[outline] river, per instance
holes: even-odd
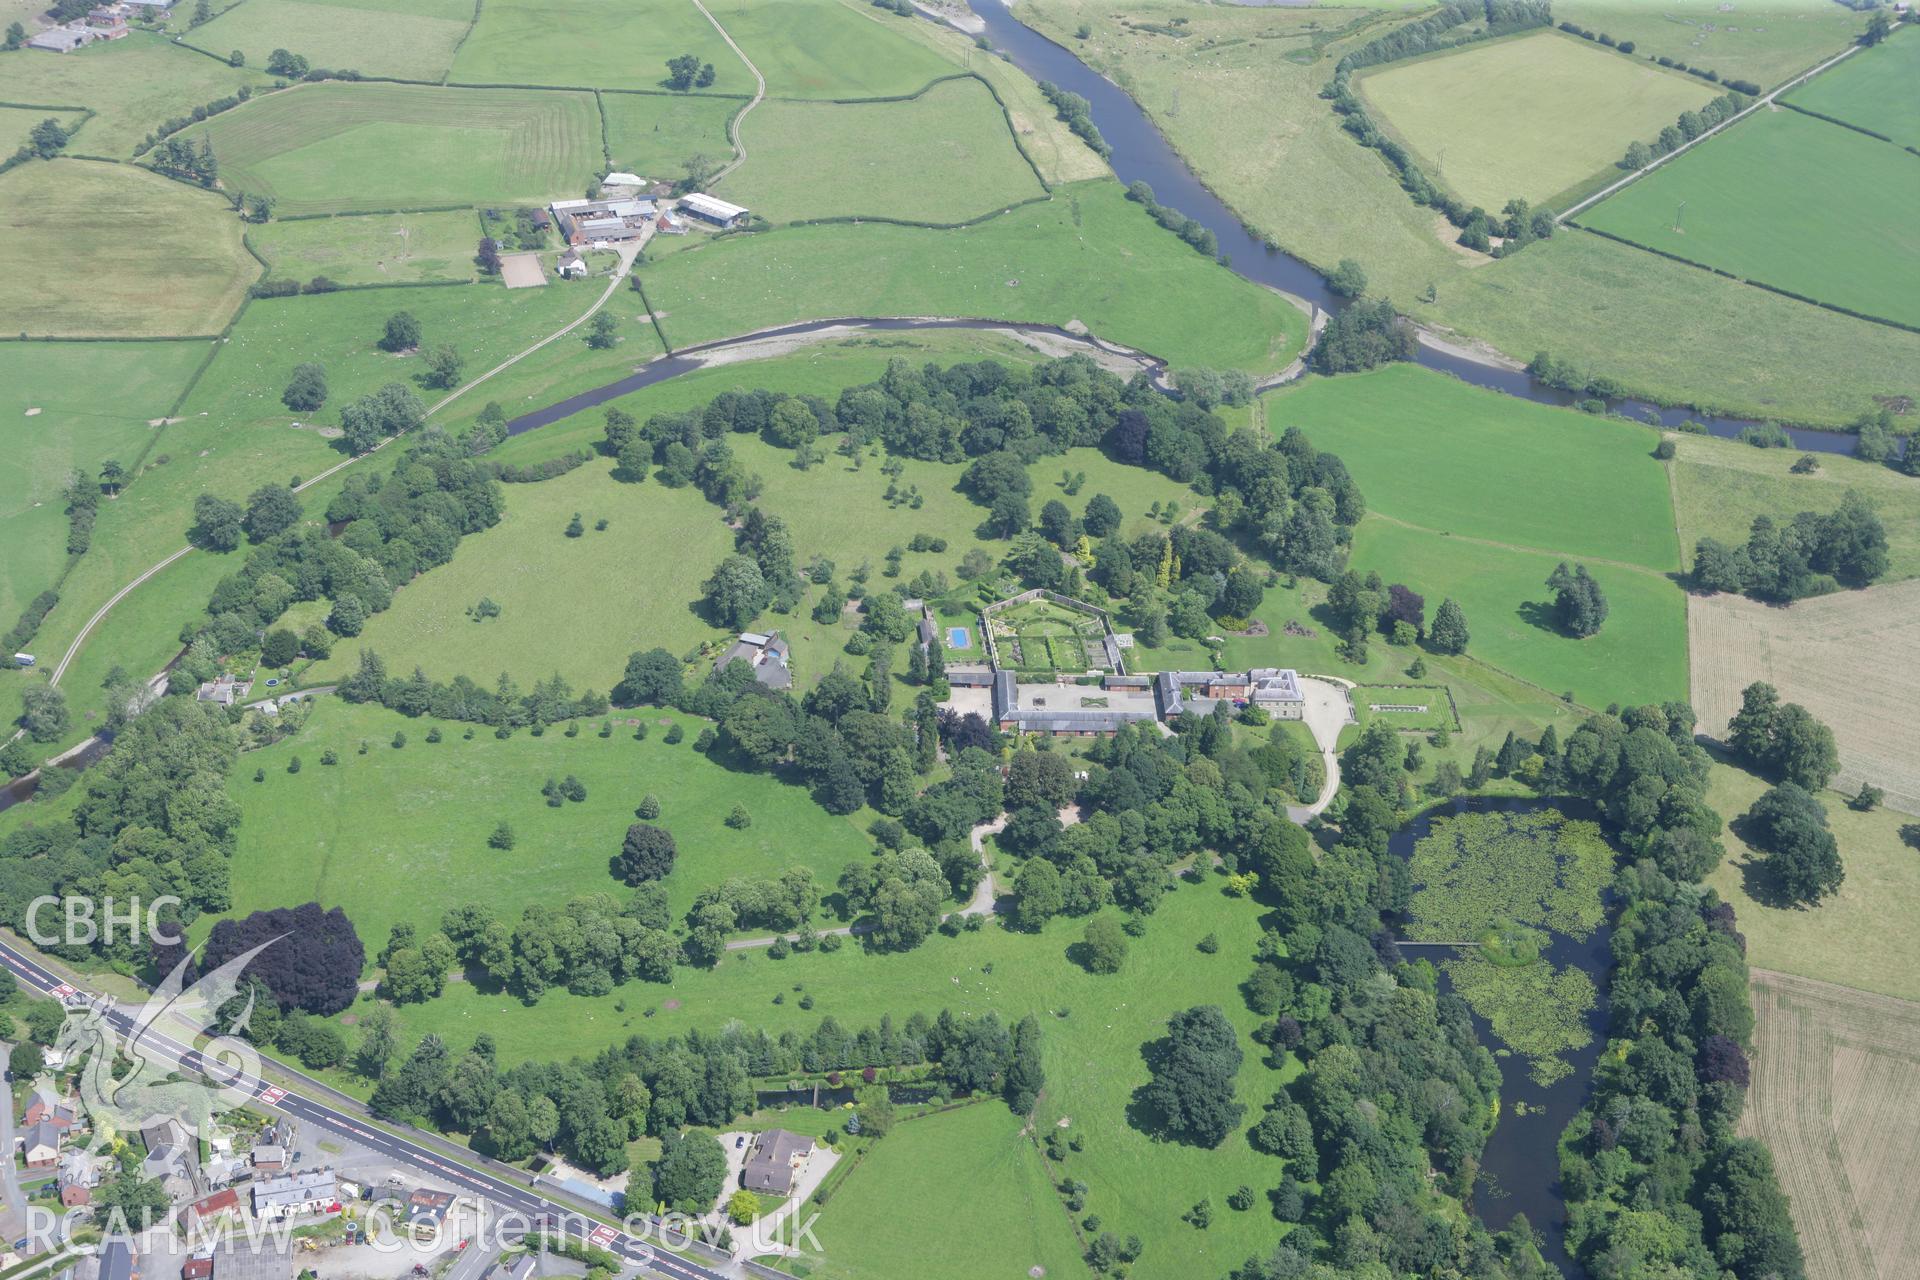
[[[1606,1041],[1611,926],[1604,923],[1585,941],[1554,932],[1541,960],[1559,969],[1580,968],[1592,979],[1600,998],[1588,1016],[1589,1044],[1563,1056],[1573,1071],[1551,1086],[1541,1087],[1530,1076],[1527,1059],[1514,1052],[1495,1058],[1501,1074],[1501,1112],[1482,1155],[1481,1176],[1474,1189],[1473,1211],[1492,1230],[1502,1229],[1523,1212],[1539,1238],[1543,1257],[1567,1276],[1585,1274],[1566,1251],[1564,1237],[1565,1208],[1560,1189],[1558,1139],[1589,1098],[1593,1071]],[[1429,834],[1432,819],[1460,814],[1556,810],[1574,818],[1597,819],[1598,814],[1584,803],[1513,798],[1466,798],[1428,811],[1390,838],[1390,853],[1410,860],[1417,842]],[[1496,1052],[1502,1047],[1486,1019],[1474,1012],[1472,1019],[1481,1042]],[[1406,945],[1405,956],[1439,961],[1447,951],[1436,945]],[[1451,985],[1444,971],[1439,977],[1443,992]]]
[[[1338,311],[1345,302],[1331,292],[1323,275],[1314,266],[1265,244],[1193,173],[1130,95],[1082,62],[1074,53],[1028,27],[1015,16],[1016,8],[999,0],[968,0],[985,27],[988,43],[1033,79],[1052,83],[1088,100],[1094,122],[1111,148],[1110,165],[1121,182],[1145,181],[1152,187],[1157,201],[1194,219],[1214,233],[1225,263],[1239,275],[1329,311]],[[1581,397],[1535,382],[1525,372],[1475,360],[1422,343],[1417,360],[1422,366],[1447,373],[1471,384],[1545,404],[1568,407]],[[1691,420],[1717,436],[1732,438],[1755,420],[1700,414],[1688,408],[1665,407],[1630,398],[1608,402],[1611,412],[1672,428]],[[1851,454],[1855,437],[1843,432],[1788,428],[1795,445],[1802,450]]]

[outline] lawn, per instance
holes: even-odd
[[[1431,530],[1527,548],[1610,559],[1664,571],[1678,566],[1671,501],[1661,466],[1651,456],[1658,437],[1646,429],[1474,388],[1447,376],[1402,364],[1351,377],[1317,378],[1265,398],[1265,411],[1272,431],[1300,426],[1316,446],[1341,456],[1373,511]]]
[[[227,184],[274,197],[279,215],[446,207],[450,205],[540,203],[582,189],[603,163],[594,101],[588,94],[532,90],[452,89],[439,86],[324,83],[270,96],[212,119],[193,134],[210,136]]]
[[[1920,229],[1909,214],[1920,205],[1920,158],[1875,139],[1794,111],[1761,113],[1733,127],[1582,215],[1594,229],[1746,279],[1870,315],[1920,326]]]
[[[1066,324],[1077,319],[1102,338],[1146,350],[1176,363],[1266,371],[1284,367],[1305,341],[1305,317],[1283,299],[1234,275],[1161,229],[1110,180],[1066,186],[1048,203],[1029,206],[961,231],[938,231],[878,224],[792,228],[702,245],[648,266],[643,279],[671,343],[680,346],[794,321],[847,316],[935,314]]]
[[[1663,0],[1658,6],[1630,0],[1557,0],[1553,17],[1633,43],[1638,56],[1663,56],[1717,72],[1723,80],[1747,78],[1770,88],[1845,48],[1864,27],[1864,15],[1824,0],[1743,0],[1730,10],[1724,0]]]
[[[1236,1090],[1251,1123],[1259,1109],[1298,1068],[1270,1069],[1248,1035],[1260,1021],[1237,997],[1260,932],[1260,908],[1246,899],[1227,898],[1212,880],[1170,893],[1146,923],[1119,976],[1092,976],[1067,957],[1085,922],[1059,918],[1034,935],[1007,931],[994,924],[952,939],[936,935],[911,953],[870,954],[856,946],[772,960],[762,951],[734,953],[713,970],[679,969],[671,987],[632,983],[603,998],[549,991],[536,1006],[453,983],[442,998],[402,1008],[403,1041],[432,1030],[458,1053],[483,1029],[494,1037],[502,1068],[526,1060],[588,1055],[637,1033],[654,1039],[741,1021],[774,1034],[812,1031],[824,1015],[855,1028],[891,1013],[897,1025],[914,1011],[997,1012],[1009,1023],[1031,1012],[1043,1021],[1046,1091],[1035,1119],[1043,1132],[1062,1120],[1084,1139],[1084,1151],[1070,1155],[1058,1174],[1088,1182],[1087,1208],[1119,1234],[1138,1233],[1147,1247],[1131,1273],[1138,1280],[1219,1274],[1270,1248],[1282,1229],[1259,1201],[1249,1213],[1228,1209],[1225,1198],[1242,1183],[1261,1191],[1280,1181],[1282,1161],[1253,1151],[1239,1129],[1213,1151],[1159,1141],[1129,1126],[1126,1113],[1133,1091],[1148,1079],[1140,1047],[1162,1034],[1168,1015],[1198,1004],[1223,1005],[1246,1054]],[[972,1254],[991,1245],[942,1225],[956,1212],[950,1195],[920,1216],[924,1253],[918,1275],[977,1277]],[[1179,1217],[1202,1197],[1213,1201],[1214,1226],[1199,1233]],[[1200,953],[1194,945],[1209,932],[1220,942],[1217,954]],[[841,1195],[887,1195],[855,1190],[864,1168],[850,1179]],[[407,754],[456,746],[428,747],[411,733]],[[334,1074],[333,1081],[364,1094],[366,1084]],[[812,1010],[799,1008],[796,985],[815,1000]],[[293,783],[311,779],[318,769],[310,762]]]
[[[1920,396],[1920,336],[1828,312],[1590,235],[1564,234],[1498,262],[1461,252],[1437,214],[1408,200],[1379,154],[1358,146],[1320,95],[1340,57],[1379,32],[1378,24],[1352,11],[1194,4],[1181,0],[1136,0],[1119,13],[1099,0],[1026,0],[1023,15],[1128,91],[1205,181],[1260,235],[1313,263],[1331,264],[1349,256],[1364,265],[1372,289],[1425,323],[1485,341],[1523,361],[1542,347],[1661,402],[1717,406],[1727,412],[1813,423],[1844,423],[1873,408],[1875,395]],[[1746,0],[1735,23],[1710,0],[1646,7],[1603,0],[1621,24],[1678,32],[1668,53],[1681,53],[1697,27],[1713,26],[1709,47],[1779,41],[1796,70],[1840,49],[1865,20],[1826,0],[1760,0],[1769,16],[1790,11],[1794,30],[1770,21],[1757,33]],[[1588,13],[1573,19],[1596,29],[1612,29]],[[1178,19],[1187,37],[1159,34]],[[1669,10],[1685,18],[1685,25],[1665,23]],[[1748,66],[1755,79],[1780,79]],[[1739,74],[1731,59],[1720,74]]]
[[[1920,76],[1920,36],[1911,31],[1900,31],[1876,48],[1865,50],[1792,91],[1786,102],[1880,133],[1902,146],[1920,146],[1920,96],[1913,89]]]
[[[1442,598],[1455,597],[1465,612],[1472,634],[1468,654],[1553,694],[1570,690],[1578,701],[1595,707],[1685,698],[1687,689],[1687,644],[1685,596],[1661,573],[1619,565],[1589,564],[1606,595],[1611,611],[1601,633],[1583,640],[1565,636],[1552,620],[1552,593],[1543,585],[1558,561],[1578,562],[1579,556],[1508,548],[1410,528],[1372,515],[1356,530],[1351,565],[1360,572],[1377,570],[1387,582],[1403,582],[1426,597],[1430,617]]]
[[[1738,927],[1745,936],[1751,965],[1911,1000],[1920,999],[1920,936],[1910,925],[1920,907],[1920,858],[1900,838],[1900,827],[1912,817],[1886,808],[1865,814],[1849,809],[1840,794],[1828,790],[1820,795],[1843,862],[1846,877],[1838,893],[1811,909],[1764,906],[1754,895],[1761,879],[1752,850],[1730,830],[1722,836],[1727,855],[1707,882],[1735,907]],[[1729,821],[1746,812],[1768,787],[1767,781],[1729,764],[1714,764],[1707,801]]]
[[[1046,193],[1010,135],[1006,115],[983,82],[967,78],[943,81],[906,101],[844,104],[774,101],[757,108],[741,126],[750,159],[721,185],[720,193],[776,222],[854,216],[883,217],[940,223],[961,222]]]
[[[1070,1220],[1050,1182],[1038,1151],[1008,1107],[991,1099],[978,1104],[897,1124],[836,1191],[814,1228],[832,1275],[883,1277],[960,1274],[951,1268],[964,1264],[965,1275],[1017,1277],[1034,1268],[1061,1277],[1079,1274],[1083,1266]],[[942,1240],[967,1243],[945,1257],[929,1256],[928,1210],[936,1205]]]
[[[845,99],[899,96],[916,93],[935,78],[956,71],[954,64],[905,34],[918,21],[842,0],[726,0],[710,9],[765,77],[770,98]]]
[[[732,153],[727,133],[727,120],[744,105],[740,100],[702,95],[603,92],[599,98],[614,168],[664,180],[675,180],[685,172],[688,160],[698,154],[722,161]]]
[[[688,52],[715,66],[716,81],[702,93],[748,95],[755,89],[752,76],[699,9],[684,0],[494,0],[482,7],[480,19],[454,59],[452,81],[473,84],[529,84],[577,87],[664,88],[667,60]]]
[[[1717,91],[1698,79],[1624,56],[1597,44],[1557,32],[1542,31],[1502,40],[1488,41],[1436,56],[1389,64],[1354,77],[1354,84],[1381,124],[1401,137],[1432,175],[1466,201],[1496,211],[1514,196],[1540,204],[1602,172],[1620,158],[1630,141],[1651,139],[1683,112],[1703,106]]]
[[[70,141],[69,150],[78,153],[124,159],[162,121],[190,113],[193,108],[233,94],[244,84],[259,90],[272,83],[260,70],[234,68],[150,34],[135,32],[120,40],[96,43],[70,54],[9,58],[6,63],[5,96],[10,102],[91,108],[97,113]]]
[[[275,277],[305,281],[320,274],[343,284],[380,284],[475,279],[477,272],[473,262],[481,232],[475,215],[467,211],[351,216],[273,222],[249,230],[251,244],[268,261]]]
[[[1920,575],[1920,481],[1882,465],[1831,454],[1818,454],[1819,469],[1804,475],[1790,471],[1801,453],[1790,449],[1761,449],[1705,435],[1675,434],[1677,453],[1670,467],[1681,546],[1688,562],[1700,537],[1713,537],[1731,545],[1745,543],[1755,516],[1766,514],[1780,524],[1801,510],[1831,512],[1849,492],[1858,492],[1876,512],[1886,529],[1889,545],[1887,581]]]
[[[223,199],[126,165],[61,160],[26,164],[0,177],[0,333],[67,337],[149,337],[217,334],[227,323],[260,269],[241,244],[241,226]],[[125,236],[123,209],[140,209],[140,235]]]
[[[808,865],[825,893],[847,862],[866,857],[871,843],[852,821],[827,815],[802,787],[789,786],[763,773],[734,773],[693,750],[699,722],[689,720],[686,741],[668,745],[662,715],[649,714],[650,736],[638,742],[622,717],[610,738],[598,737],[598,721],[582,721],[579,737],[567,738],[559,725],[537,738],[523,732],[503,741],[487,730],[447,722],[439,744],[424,740],[433,722],[328,698],[318,701],[307,726],[291,739],[246,756],[229,787],[244,816],[233,864],[234,913],[317,901],[344,908],[373,952],[402,919],[430,931],[449,906],[487,904],[512,923],[533,902],[555,907],[586,893],[628,893],[608,867],[642,797],[653,793],[663,804],[658,824],[673,832],[680,855],[666,883],[676,920],[702,889],[735,876],[776,876],[790,866]],[[587,800],[551,809],[540,792],[544,780],[571,774],[586,786]],[[489,848],[488,837],[502,820],[511,824],[517,841],[510,852]],[[736,803],[746,807],[754,823],[739,831],[724,822]],[[340,762],[323,766],[320,753],[331,749]],[[396,731],[407,735],[404,749],[391,746]],[[286,772],[295,755],[302,759],[302,772]],[[428,883],[437,887],[424,894],[405,890]]]
[[[273,50],[282,47],[306,58],[312,66],[355,70],[364,75],[438,81],[448,73],[455,51],[473,21],[478,6],[465,0],[406,0],[400,3],[338,3],[331,0],[245,0],[188,34],[192,44],[224,55],[229,49],[243,52],[249,65],[264,66]]]

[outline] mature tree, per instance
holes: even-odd
[[[710,615],[719,625],[735,630],[746,628],[770,604],[773,593],[756,561],[750,556],[734,554],[724,559],[703,587],[705,604]]]
[[[588,327],[586,344],[590,349],[600,350],[611,349],[619,340],[617,321],[611,313],[603,310],[595,315]]]
[[[1785,1196],[1778,1184],[1770,1151],[1756,1139],[1740,1138],[1726,1144],[1712,1158],[1697,1181],[1705,1238],[1726,1273],[1741,1277],[1777,1277],[1781,1280],[1798,1280],[1805,1275],[1804,1259]]]
[[[1028,1013],[1015,1025],[1010,1058],[1003,1084],[1008,1105],[1018,1115],[1025,1116],[1031,1112],[1045,1084],[1045,1077],[1041,1054],[1041,1028],[1033,1014]]]
[[[22,711],[17,721],[32,740],[39,743],[50,743],[58,740],[70,730],[71,718],[64,692],[56,686],[34,683],[25,686],[21,691]]]
[[[425,381],[427,386],[439,389],[449,389],[459,385],[463,366],[463,358],[451,344],[440,344],[427,351],[424,358],[427,370]]]
[[[30,132],[28,144],[40,159],[51,159],[63,149],[68,139],[68,133],[56,119],[49,117],[36,124]]]
[[[1831,730],[1799,704],[1782,704],[1773,685],[1757,681],[1743,690],[1741,710],[1728,722],[1728,745],[1748,766],[1814,792],[1824,787],[1839,768],[1837,749]]]
[[[1123,519],[1121,511],[1113,499],[1103,493],[1096,493],[1089,501],[1082,519],[1083,526],[1089,538],[1098,539],[1105,538],[1117,531]]]
[[[1083,937],[1084,964],[1089,971],[1096,974],[1116,974],[1125,962],[1129,946],[1124,930],[1118,920],[1109,915],[1101,915],[1088,922]]]
[[[660,1154],[650,1165],[654,1199],[682,1212],[699,1215],[710,1210],[724,1183],[727,1170],[727,1156],[719,1141],[710,1132],[691,1130],[685,1133],[670,1132],[662,1136]]]
[[[1892,19],[1885,10],[1876,8],[1870,17],[1866,26],[1859,39],[1860,44],[1869,47],[1877,45],[1886,39],[1892,33],[1893,25]]]
[[[353,926],[342,909],[323,910],[316,901],[297,907],[258,911],[240,919],[223,920],[214,926],[199,962],[202,971],[208,971],[257,947],[263,947],[242,972],[263,982],[283,1010],[297,1007],[317,1016],[329,1017],[349,1007],[358,996],[358,979],[365,962],[365,950]]]
[[[245,532],[243,510],[239,504],[203,492],[196,498],[194,508],[194,523],[188,532],[189,541],[202,549],[223,552],[233,551],[241,544]]]
[[[499,275],[502,266],[498,241],[489,236],[480,239],[475,257],[476,264],[486,275]]]
[[[1446,654],[1458,654],[1464,652],[1470,640],[1470,634],[1464,611],[1454,599],[1448,597],[1442,603],[1435,615],[1428,636],[1428,644],[1436,652]]]
[[[1608,615],[1608,606],[1603,592],[1584,564],[1577,564],[1571,572],[1563,561],[1548,578],[1546,585],[1555,592],[1555,616],[1559,626],[1567,633],[1577,638],[1586,638],[1598,633]]]
[[[1018,919],[1023,928],[1034,930],[1065,909],[1065,900],[1058,871],[1045,857],[1032,857],[1015,880],[1015,891],[1018,901]]]
[[[1328,278],[1328,285],[1331,291],[1343,298],[1353,299],[1361,296],[1366,292],[1367,280],[1365,272],[1358,262],[1350,258],[1342,258],[1338,263],[1335,270]]]
[[[283,668],[291,664],[298,656],[300,648],[300,638],[291,630],[284,628],[277,628],[267,632],[262,642],[261,659],[262,665],[271,668]]]
[[[1244,1056],[1231,1025],[1218,1006],[1200,1006],[1180,1012],[1169,1019],[1167,1037],[1147,1047],[1151,1079],[1137,1094],[1168,1136],[1203,1147],[1215,1147],[1239,1124],[1245,1108],[1235,1100],[1235,1081]]]
[[[254,491],[249,497],[243,519],[243,524],[249,539],[255,543],[263,542],[298,523],[303,512],[298,498],[284,485],[268,484]]]
[[[1742,836],[1765,855],[1762,866],[1783,901],[1810,906],[1838,890],[1844,878],[1844,869],[1822,805],[1810,792],[1792,782],[1783,782],[1764,793],[1742,819]]]
[[[283,392],[282,399],[287,408],[297,413],[311,413],[322,407],[329,395],[324,366],[314,362],[304,362],[296,366],[287,387]]]
[[[683,694],[683,671],[681,662],[664,648],[657,648],[631,654],[627,662],[624,675],[613,691],[613,699],[622,705],[646,704],[664,706],[674,704]]]
[[[408,312],[404,310],[391,315],[385,323],[383,335],[378,344],[384,350],[395,353],[417,348],[421,342],[422,330],[418,320]]]

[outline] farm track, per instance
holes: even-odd
[[[713,175],[707,183],[711,188],[743,164],[747,158],[747,150],[741,134],[741,127],[747,116],[765,99],[767,86],[763,74],[708,9],[702,0],[691,0],[695,7],[705,16],[729,47],[754,76],[757,88],[752,98],[731,121],[729,128],[735,153],[735,158]]]
[[[1368,511],[1365,518],[1374,519],[1416,532],[1429,534],[1462,542],[1522,553],[1555,556],[1588,564],[1600,565],[1668,580],[1676,570],[1662,570],[1632,562],[1585,554],[1570,553],[1560,549],[1521,544],[1454,533],[1429,527],[1376,511]]]

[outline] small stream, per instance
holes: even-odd
[[[1566,1126],[1588,1100],[1593,1072],[1606,1040],[1611,926],[1604,923],[1585,941],[1554,932],[1540,962],[1582,969],[1592,979],[1600,998],[1588,1016],[1589,1044],[1563,1057],[1574,1070],[1551,1086],[1541,1087],[1529,1075],[1527,1059],[1516,1053],[1498,1056],[1501,1045],[1485,1018],[1471,1015],[1480,1041],[1495,1053],[1501,1076],[1500,1115],[1482,1154],[1481,1175],[1474,1189],[1473,1210],[1491,1230],[1501,1230],[1523,1212],[1539,1238],[1543,1257],[1568,1277],[1584,1274],[1565,1249],[1565,1208],[1560,1189],[1558,1141]],[[1597,819],[1597,812],[1583,803],[1563,799],[1550,802],[1523,798],[1472,798],[1430,810],[1392,836],[1389,847],[1393,855],[1410,859],[1417,842],[1430,834],[1432,818],[1491,812],[1520,813],[1551,809],[1578,819]],[[1405,957],[1439,962],[1450,950],[1436,945],[1407,945]],[[1441,972],[1441,991],[1451,990],[1450,979]]]

